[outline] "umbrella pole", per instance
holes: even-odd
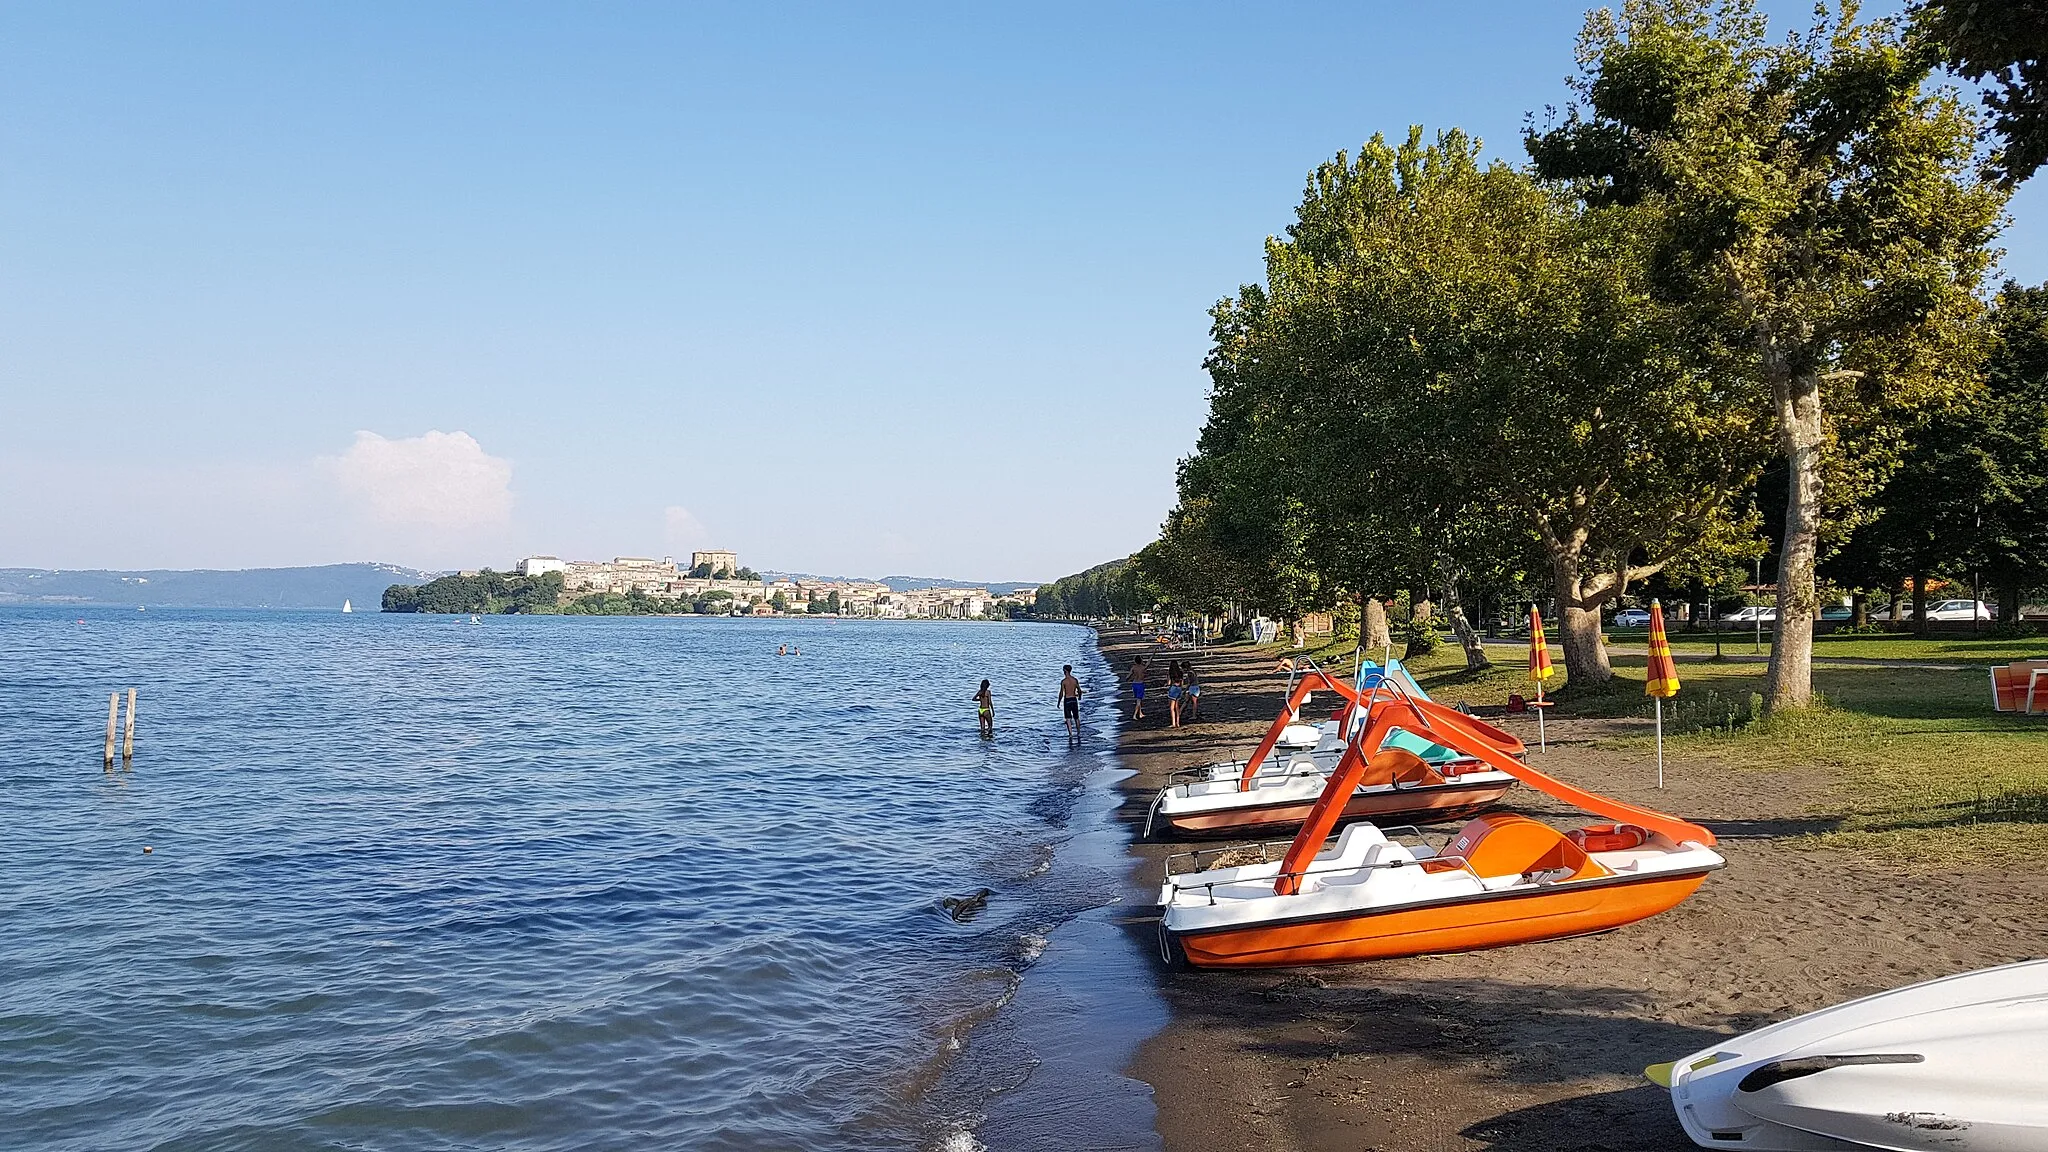
[[[1539,679],[1537,685],[1537,705],[1536,709],[1539,723],[1539,751],[1547,751],[1547,737],[1545,733],[1543,687]]]
[[[1662,732],[1662,698],[1658,696],[1655,700],[1656,712],[1656,742],[1658,773],[1658,786],[1661,790],[1664,786],[1664,754]]]

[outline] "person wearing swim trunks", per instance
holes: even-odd
[[[983,679],[978,691],[973,698],[978,706],[980,733],[983,738],[993,738],[993,703],[989,679]]]
[[[1130,686],[1134,701],[1134,709],[1131,717],[1133,721],[1142,719],[1146,684],[1146,667],[1144,659],[1141,655],[1133,661],[1130,674]]]
[[[1063,678],[1059,686],[1059,695],[1064,721],[1070,741],[1077,741],[1080,737],[1080,725],[1079,700],[1082,690],[1080,683],[1073,673],[1071,665],[1063,665]]]

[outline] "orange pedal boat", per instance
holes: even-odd
[[[1170,874],[1160,892],[1162,937],[1197,967],[1255,967],[1357,962],[1422,954],[1467,951],[1606,931],[1678,905],[1723,863],[1711,832],[1687,821],[1579,789],[1529,767],[1500,750],[1505,734],[1484,721],[1397,691],[1393,698],[1373,700],[1360,730],[1282,859]],[[1473,819],[1444,844],[1431,846],[1418,831],[1353,824],[1332,844],[1325,844],[1350,793],[1368,773],[1400,770],[1400,749],[1376,750],[1395,726],[1406,727],[1559,799],[1614,821],[1565,832],[1524,816],[1496,812]]]
[[[1316,668],[1300,678],[1256,749],[1245,761],[1195,770],[1198,778],[1163,787],[1152,803],[1144,829],[1149,837],[1156,823],[1179,837],[1242,837],[1295,830],[1311,815],[1347,748],[1340,735],[1364,720],[1359,710],[1395,692],[1418,695],[1401,680],[1407,673],[1390,662],[1387,669],[1373,671],[1368,694]],[[1493,806],[1516,784],[1516,778],[1477,759],[1454,752],[1410,725],[1390,727],[1348,796],[1335,822],[1426,823],[1456,820]],[[1319,731],[1299,722],[1299,712],[1315,688],[1328,688],[1346,702],[1333,721]],[[1485,736],[1501,754],[1517,758],[1527,751],[1520,739],[1487,725]],[[1319,735],[1322,742],[1311,747],[1306,740]],[[1402,756],[1377,755],[1398,750]]]

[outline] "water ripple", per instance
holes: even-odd
[[[1089,670],[1096,701],[1114,693],[1084,631],[1043,626],[493,618],[477,629],[456,618],[68,609],[0,609],[0,828],[0,1123],[9,1148],[302,1149],[842,1148],[915,1145],[938,1126],[973,1147],[963,1121],[929,1116],[921,1093],[968,1027],[1006,1004],[1054,925],[1086,903],[1047,876],[1090,759],[1060,752],[1051,690],[1062,662]],[[97,761],[107,691],[141,688],[136,769],[104,775]],[[975,737],[970,694],[983,675],[995,681],[1001,734],[992,744]],[[995,890],[970,923],[932,912],[942,895]],[[801,644],[802,658],[773,657],[782,642]]]

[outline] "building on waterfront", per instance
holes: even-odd
[[[723,550],[692,551],[690,565],[691,572],[703,571],[707,576],[716,576],[722,571],[729,576],[738,573],[741,567],[735,552]]]
[[[635,591],[648,595],[673,595],[675,586],[683,577],[672,558],[616,557],[609,562],[591,561],[567,561],[563,565],[564,591],[578,595],[599,594],[622,594]]]
[[[693,551],[688,570],[671,558],[620,556],[607,561],[565,560],[549,554],[518,559],[514,570],[525,576],[561,573],[564,598],[632,594],[677,601],[677,611],[687,611],[691,603],[711,611],[758,615],[799,614],[836,609],[839,615],[907,619],[968,619],[1007,615],[1002,603],[1018,596],[995,597],[985,588],[935,588],[899,591],[882,582],[781,577],[772,580],[735,578],[739,557],[729,550]],[[712,576],[691,575],[708,569]]]

